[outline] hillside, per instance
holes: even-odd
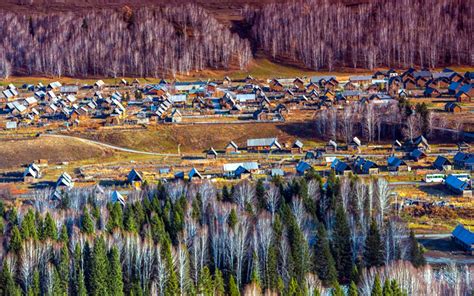
[[[189,75],[196,71],[213,70],[246,71],[254,58],[268,59],[280,64],[313,70],[333,70],[343,68],[409,67],[416,65],[424,67],[439,67],[457,65],[472,65],[470,42],[473,32],[472,8],[466,0],[428,2],[420,0],[395,1],[381,0],[368,1],[346,0],[339,1],[311,0],[282,1],[278,0],[256,1],[252,0],[222,1],[213,0],[183,1],[122,0],[82,1],[7,0],[0,3],[0,77],[14,75],[43,75],[81,77],[102,76],[118,76],[159,77],[163,75]]]

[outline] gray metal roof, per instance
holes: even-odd
[[[277,138],[260,138],[258,139],[248,139],[247,142],[247,147],[267,146],[276,146],[281,149],[281,145],[278,143]]]

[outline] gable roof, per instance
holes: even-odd
[[[452,189],[459,192],[463,191],[468,187],[468,183],[463,181],[462,181],[455,176],[451,175],[448,175],[445,180],[445,184]]]
[[[235,142],[231,141],[230,141],[226,147],[226,148],[231,147],[236,148],[234,149],[238,149],[237,143],[236,145]]]
[[[307,169],[308,171],[311,167],[311,165],[306,162],[302,161],[301,161],[297,164],[296,169],[296,171],[299,173],[304,173]]]
[[[280,149],[281,149],[281,146],[278,141],[277,138],[260,138],[258,139],[248,139],[247,142],[247,147],[267,146],[271,146],[269,147],[275,146]]]
[[[395,167],[397,168],[401,165],[406,165],[406,163],[402,160],[399,158],[394,156],[390,156],[387,160],[387,165],[391,167]]]
[[[433,165],[435,168],[441,171],[443,170],[443,166],[446,165],[451,165],[451,163],[446,157],[442,156],[438,156],[434,162]]]
[[[138,181],[140,182],[144,180],[143,179],[141,175],[137,170],[133,169],[132,169],[128,175],[127,178],[129,182]]]
[[[454,230],[453,230],[452,234],[455,238],[459,240],[465,244],[470,246],[474,244],[474,233],[465,228],[462,224],[458,224]]]
[[[191,179],[194,177],[197,177],[201,179],[203,178],[199,171],[195,168],[192,168],[190,172],[188,174],[188,178]]]

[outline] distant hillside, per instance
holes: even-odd
[[[12,75],[123,76],[158,76],[207,69],[245,69],[255,55],[281,63],[316,70],[345,67],[360,68],[421,66],[426,67],[439,67],[449,65],[472,65],[474,58],[471,53],[473,30],[472,7],[468,0],[436,1],[412,0],[395,1],[387,0],[343,0],[339,1],[317,0],[297,0],[293,1],[273,0],[187,0],[183,1],[145,0],[47,0],[8,0],[0,2],[0,76]]]

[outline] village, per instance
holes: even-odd
[[[64,85],[57,81],[44,85],[6,85],[1,92],[0,125],[3,129],[2,137],[12,140],[12,135],[30,133],[32,138],[58,140],[78,139],[111,150],[134,148],[120,147],[90,139],[86,134],[98,130],[113,131],[132,130],[132,134],[162,126],[186,126],[216,128],[229,125],[243,125],[252,129],[274,124],[294,124],[298,127],[301,122],[313,122],[316,131],[318,123],[316,115],[331,108],[339,113],[352,106],[395,106],[407,101],[415,104],[419,101],[447,120],[444,126],[449,140],[431,144],[421,131],[408,137],[398,134],[395,140],[374,143],[353,135],[346,141],[332,137],[326,140],[309,137],[302,132],[280,138],[277,134],[266,137],[226,136],[227,143],[218,142],[203,149],[187,148],[178,143],[176,148],[158,153],[143,151],[116,151],[124,156],[109,162],[105,159],[93,164],[64,161],[50,163],[47,159],[38,159],[0,170],[0,178],[4,184],[13,184],[19,193],[18,197],[28,198],[31,192],[44,189],[49,190],[51,198],[57,200],[75,188],[96,186],[109,192],[113,200],[124,202],[128,194],[156,182],[188,182],[195,183],[212,182],[218,186],[237,184],[243,180],[260,180],[290,179],[300,176],[317,175],[324,181],[332,175],[368,179],[381,176],[388,180],[397,201],[397,207],[457,207],[461,204],[469,204],[473,194],[471,178],[474,167],[474,154],[471,147],[473,127],[472,72],[459,73],[449,69],[438,72],[409,70],[398,73],[394,70],[378,71],[370,75],[346,76],[341,79],[336,76],[314,76],[307,78],[293,78],[260,80],[249,76],[244,79],[230,79],[184,82],[162,80],[157,83],[144,83],[139,79],[121,79],[109,84],[100,79],[92,85]],[[466,123],[458,130],[456,120],[461,118]]]

